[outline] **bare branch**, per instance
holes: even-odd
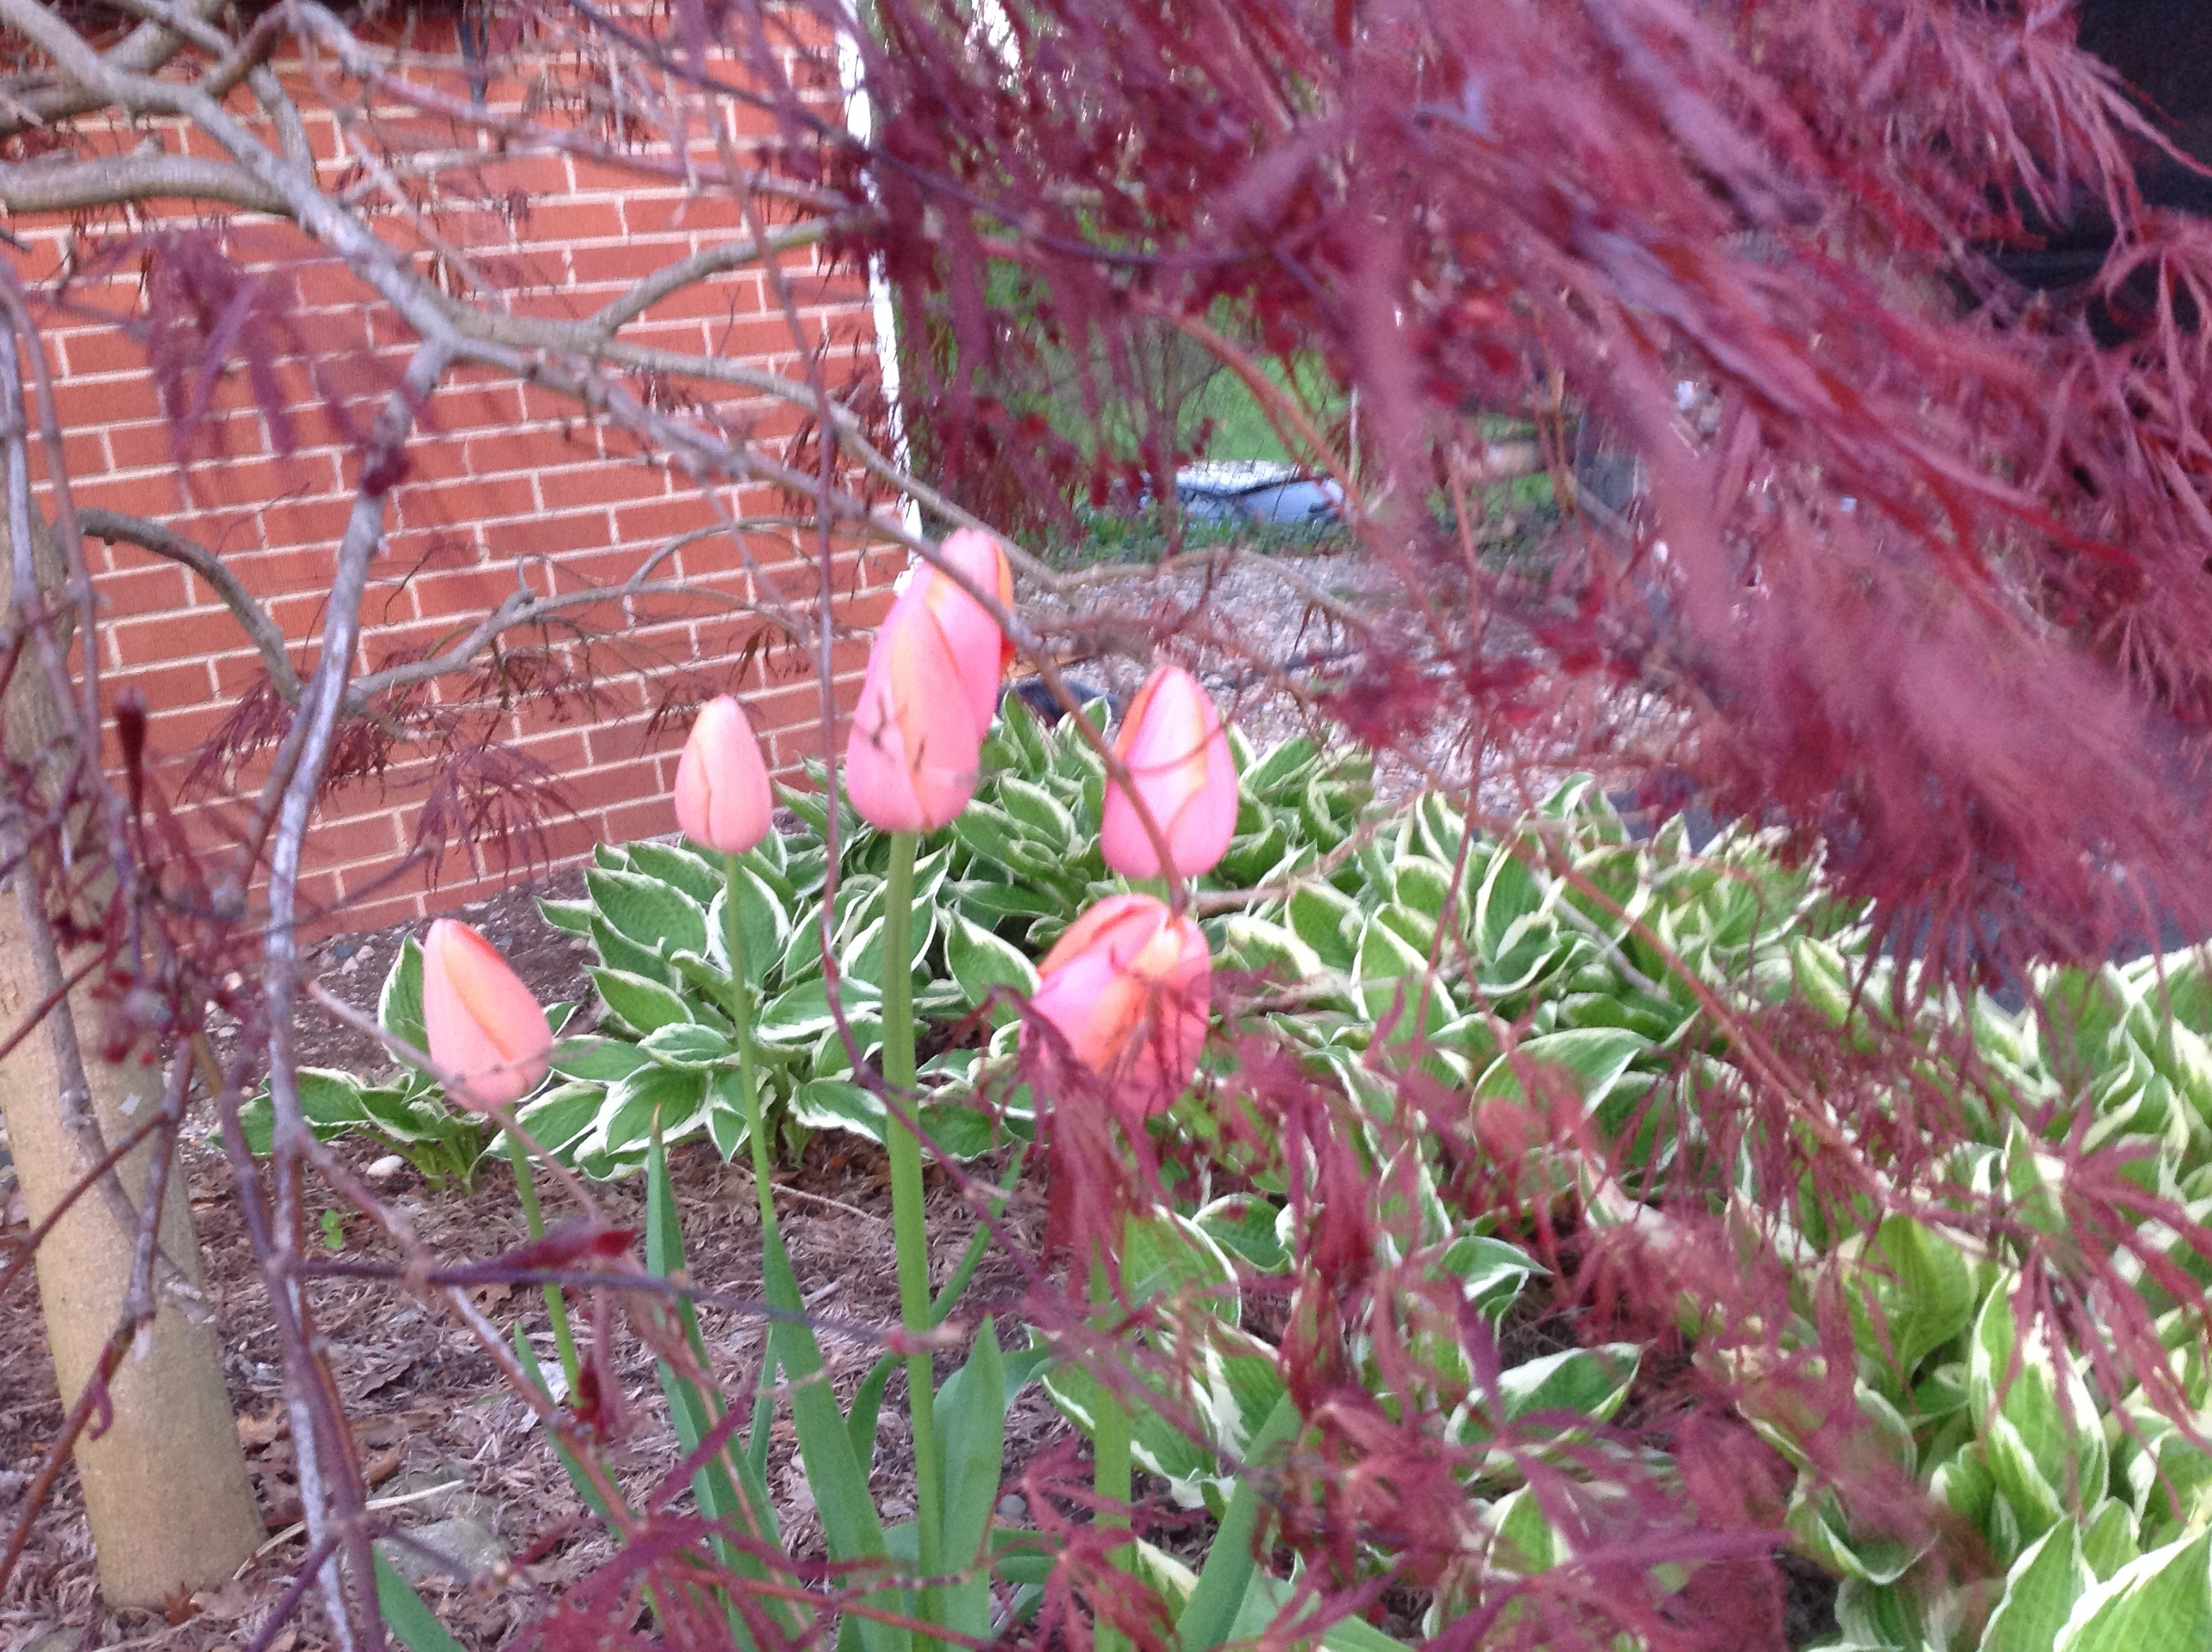
[[[270,684],[288,703],[297,705],[301,686],[289,659],[283,633],[216,554],[165,525],[149,519],[100,507],[87,507],[80,512],[80,521],[85,533],[109,543],[127,543],[182,564],[210,586],[228,606],[263,658]]]
[[[253,210],[276,214],[286,211],[283,197],[234,165],[213,160],[143,149],[132,154],[86,160],[0,164],[0,207],[13,215],[79,210],[125,201],[185,199],[221,202]]]

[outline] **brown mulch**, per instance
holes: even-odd
[[[532,1412],[502,1386],[493,1363],[447,1310],[390,1284],[343,1281],[314,1285],[314,1304],[373,1493],[402,1527],[468,1515],[489,1527],[508,1555],[526,1558],[507,1582],[474,1591],[431,1582],[423,1592],[465,1646],[492,1648],[613,1552],[611,1542],[576,1497]],[[199,1649],[250,1640],[303,1552],[290,1441],[283,1410],[277,1344],[220,1154],[206,1142],[187,1149],[188,1183],[226,1349],[226,1371],[271,1541],[233,1584],[195,1596],[179,1625],[150,1613],[103,1613],[97,1598],[93,1553],[69,1473],[41,1515],[19,1576],[0,1604],[0,1637],[16,1646],[46,1625],[88,1631],[76,1644]],[[884,1157],[871,1143],[827,1134],[811,1143],[779,1211],[801,1285],[823,1315],[867,1326],[896,1320]],[[671,1155],[690,1273],[705,1288],[748,1299],[760,1296],[758,1218],[750,1176],[696,1145]],[[30,1288],[0,1301],[0,1520],[13,1524],[22,1491],[62,1418]],[[430,1189],[410,1171],[385,1183],[384,1199],[440,1257],[489,1259],[526,1237],[505,1163],[487,1161],[471,1189]],[[614,1363],[629,1414],[627,1433],[610,1455],[625,1491],[641,1497],[677,1459],[650,1352],[623,1328]],[[882,1411],[872,1485],[888,1520],[911,1512],[911,1455],[896,1378]],[[819,1534],[785,1419],[775,1429],[768,1479],[793,1552],[818,1548]],[[730,1392],[744,1388],[759,1364],[761,1327],[747,1315],[709,1309],[700,1316],[717,1376]],[[504,1332],[520,1322],[548,1370],[556,1369],[543,1303],[535,1293],[495,1286],[475,1293],[479,1308]],[[1066,1430],[1042,1394],[1032,1388],[1008,1418],[1007,1463],[1018,1467]],[[957,1256],[973,1223],[953,1190],[933,1176],[931,1223],[941,1271]],[[390,1257],[365,1218],[326,1193],[309,1210],[311,1222],[333,1211],[343,1238],[334,1255]],[[969,1295],[975,1306],[1012,1306],[1023,1290],[1019,1269],[1001,1256],[987,1264]],[[879,1351],[872,1344],[824,1336],[834,1378],[847,1394]],[[597,1190],[613,1221],[643,1230],[643,1185],[636,1179]],[[1025,1242],[1034,1242],[1042,1212],[1018,1204],[1007,1220]],[[340,1153],[358,1174],[380,1150],[341,1143]],[[320,1617],[312,1606],[301,1619],[305,1645],[321,1643]]]

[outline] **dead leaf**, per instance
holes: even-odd
[[[250,1450],[265,1447],[289,1430],[289,1413],[285,1406],[280,1401],[260,1417],[243,1413],[237,1418],[237,1430],[241,1446]]]
[[[198,1612],[219,1620],[234,1621],[246,1616],[261,1604],[259,1593],[242,1579],[233,1579],[215,1588],[202,1590],[190,1598]],[[172,1623],[183,1621],[172,1618]]]
[[[390,1447],[368,1460],[363,1465],[362,1473],[364,1483],[370,1487],[380,1485],[397,1473],[404,1463],[405,1449],[404,1443]]]
[[[198,1614],[202,1609],[191,1590],[181,1588],[164,1597],[163,1608],[166,1622],[172,1627],[180,1626]]]

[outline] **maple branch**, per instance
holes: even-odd
[[[181,564],[210,585],[228,606],[263,658],[270,683],[288,704],[297,704],[301,685],[289,659],[284,635],[262,606],[215,553],[164,524],[106,508],[87,507],[78,513],[83,531],[108,543],[127,543]]]

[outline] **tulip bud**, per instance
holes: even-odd
[[[1239,799],[1236,766],[1218,713],[1194,677],[1179,666],[1167,665],[1156,671],[1137,692],[1117,736],[1114,750],[1129,775],[1130,787],[1109,777],[1103,800],[1099,841],[1108,866],[1128,878],[1196,877],[1212,869],[1224,854],[1235,829]],[[1164,840],[1170,863],[1165,869],[1138,802]]]
[[[742,853],[757,845],[770,830],[773,796],[758,744],[739,701],[726,695],[715,698],[702,708],[679,760],[672,799],[678,824],[688,837],[725,854]]]
[[[997,708],[1005,671],[1016,650],[997,622],[976,600],[939,570],[925,567],[917,577],[928,584],[922,600],[936,617],[960,671],[980,738],[987,733]],[[982,532],[963,528],[946,538],[938,555],[979,589],[996,595],[1002,607],[1012,609],[1014,591],[1011,568],[996,543]]]
[[[547,1071],[552,1039],[544,1012],[533,995],[493,946],[471,926],[444,918],[434,922],[423,943],[423,1009],[429,1056],[454,1082],[449,1094],[462,1104],[482,1111],[515,1102],[535,1088]]]
[[[1206,939],[1195,924],[1151,896],[1131,894],[1109,897],[1087,910],[1062,936],[1039,967],[1039,985],[1028,1006],[1034,1015],[1055,1029],[1075,1060],[1104,1081],[1123,1117],[1133,1122],[1166,1108],[1191,1084],[1206,1034],[1210,1001],[1211,960]]]
[[[894,604],[873,644],[848,739],[844,779],[849,799],[861,817],[884,831],[930,831],[947,823],[965,807],[978,778],[981,740],[989,727],[1011,647],[999,626],[975,599],[933,567],[923,566]],[[952,535],[941,553],[981,585],[1011,601],[1012,574],[995,544],[979,533]]]

